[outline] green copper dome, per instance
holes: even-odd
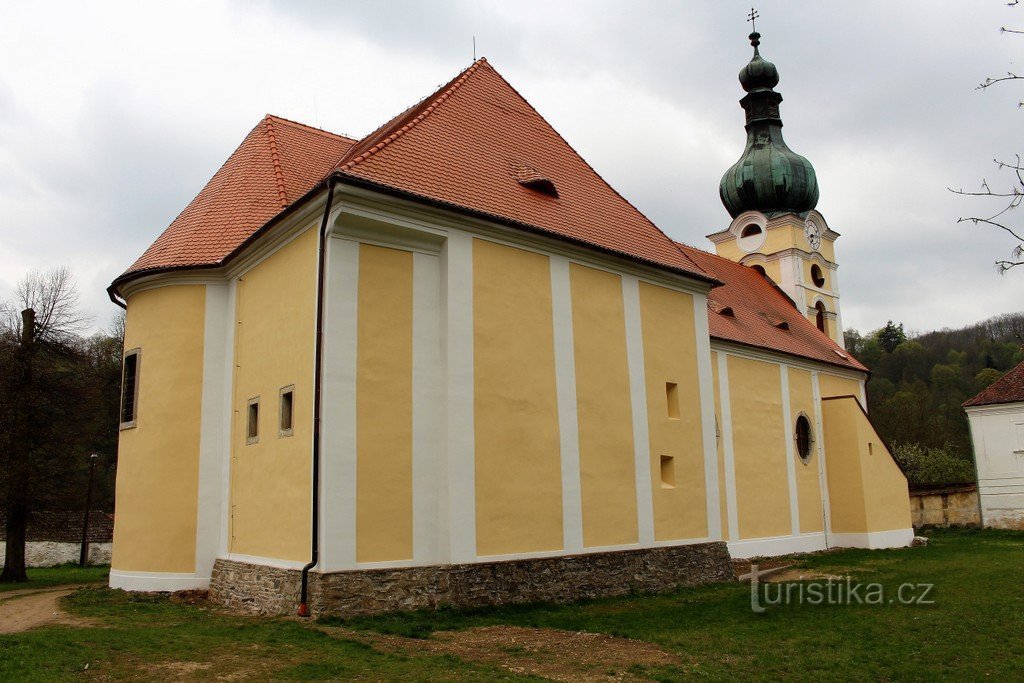
[[[815,208],[819,195],[815,171],[808,160],[789,149],[783,138],[779,106],[783,96],[773,90],[779,80],[778,71],[774,64],[763,59],[758,50],[760,35],[755,32],[749,36],[754,49],[754,58],[740,71],[739,80],[747,95],[739,102],[746,113],[747,142],[741,158],[725,172],[720,183],[720,198],[733,219],[747,210],[757,210],[769,216],[787,213],[803,214]]]

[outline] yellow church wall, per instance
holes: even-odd
[[[853,398],[839,398],[823,401],[823,420],[829,421],[834,420],[842,427],[845,440],[842,457],[856,463],[859,469],[864,515],[852,521],[861,527],[849,531],[872,532],[911,528],[912,524],[907,480],[858,403]],[[829,468],[836,458],[829,452]],[[840,532],[847,530],[838,528],[833,521],[833,531]],[[845,486],[847,482],[837,482],[837,486]],[[832,504],[834,517],[836,503]],[[833,487],[830,482],[830,497]]]
[[[561,466],[555,372],[550,264],[547,256],[474,238],[473,249],[475,478],[477,554],[482,556],[563,549]]]
[[[705,480],[693,297],[688,294],[642,282],[639,287],[651,460],[651,476],[655,541],[706,537],[708,533]],[[670,392],[666,383],[676,384],[675,390]],[[663,463],[663,457],[671,458],[671,462]]]
[[[112,566],[113,570],[188,573],[195,571],[198,478],[206,293],[204,285],[176,285],[142,291],[129,297],[125,328],[125,351],[139,348],[137,426],[120,431],[116,485],[117,514],[115,520]]]
[[[813,457],[805,464],[799,457],[795,456],[796,488],[798,499],[800,533],[822,532],[824,528],[823,499],[820,484],[818,455],[815,442],[812,446]],[[788,377],[791,421],[795,424],[798,416],[802,413],[806,416],[812,425],[812,432],[815,421],[815,409],[812,382],[812,374],[808,371],[788,367]],[[815,441],[820,438],[819,434],[814,434]]]
[[[863,533],[868,531],[864,491],[865,484],[861,466],[861,438],[858,422],[861,414],[852,399],[822,400],[822,414],[827,464],[827,482],[829,493],[832,533]]]
[[[230,549],[233,553],[303,562],[309,558],[312,402],[317,263],[317,231],[310,228],[241,276],[238,281],[236,302],[234,407],[232,435]],[[293,425],[291,437],[279,435],[280,391],[293,385]],[[260,398],[258,442],[247,443],[247,405],[254,397]]]
[[[860,398],[861,394],[861,381],[856,379],[825,373],[823,372],[819,374],[819,382],[820,394],[822,398],[850,395]]]
[[[357,462],[356,467],[356,558],[358,562],[411,559],[413,554],[412,471],[412,358],[413,252],[362,244],[359,248],[359,270],[357,314],[356,435]]]
[[[740,540],[791,534],[785,435],[783,425],[781,379],[778,365],[729,355],[728,372],[737,503],[738,528]]]
[[[596,547],[638,542],[634,444],[621,276],[575,264],[570,264],[570,279],[575,369],[584,547]]]
[[[718,352],[711,352],[711,363],[713,384],[717,453],[718,475],[719,488],[720,516],[722,533],[725,540],[731,540],[728,522],[728,507],[726,477],[726,470],[723,433],[724,425],[722,414],[719,372],[718,363]]]

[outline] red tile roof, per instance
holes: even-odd
[[[707,273],[723,283],[711,291],[708,301],[710,337],[746,345],[769,349],[859,371],[868,371],[864,367],[797,310],[791,300],[770,280],[752,268],[680,243],[681,250]]]
[[[486,60],[480,59],[440,90],[354,146],[336,168],[344,176],[511,222],[608,251],[619,253],[707,280],[707,276],[675,246],[663,232],[605,182],[547,122]],[[531,188],[520,181],[524,167],[554,184],[557,195]]]
[[[674,242],[612,188],[573,149],[485,60],[479,60],[435,93],[378,128],[359,142],[269,114],[254,128],[204,188],[144,254],[115,282],[115,286],[147,272],[221,265],[244,247],[249,239],[333,172],[344,179],[481,215],[688,274],[699,279],[726,283],[712,291],[710,325],[712,337],[789,353],[859,370],[865,369],[813,326],[776,287],[750,268]],[[730,306],[735,317],[713,312]]]
[[[1024,361],[1010,370],[1002,377],[974,397],[963,403],[964,407],[1017,402],[1024,402]]]
[[[356,141],[275,116],[267,115],[248,135],[208,183],[152,245],[117,281],[123,281],[132,276],[159,270],[219,265],[260,228],[308,191],[331,170],[338,160]]]

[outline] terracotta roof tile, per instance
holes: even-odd
[[[714,338],[777,351],[860,371],[868,371],[864,367],[797,310],[791,300],[768,279],[752,268],[689,246],[680,244],[680,248],[707,273],[723,283],[711,291],[708,301],[710,334]]]
[[[351,139],[273,116],[267,115],[248,135],[208,183],[153,244],[120,278],[155,270],[218,265],[255,232],[322,179],[354,143]]]
[[[964,407],[1017,402],[1024,402],[1024,361],[1010,370],[1002,377],[974,397],[963,403]]]
[[[508,221],[705,279],[709,278],[649,220],[605,182],[508,82],[482,58],[438,91],[353,147],[336,168],[342,175],[426,199]],[[531,168],[536,175],[553,183],[556,193],[535,189],[517,178],[517,169]]]

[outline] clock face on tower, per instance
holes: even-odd
[[[812,221],[805,221],[805,236],[809,245],[810,245],[813,250],[818,250],[821,243],[821,229]]]

